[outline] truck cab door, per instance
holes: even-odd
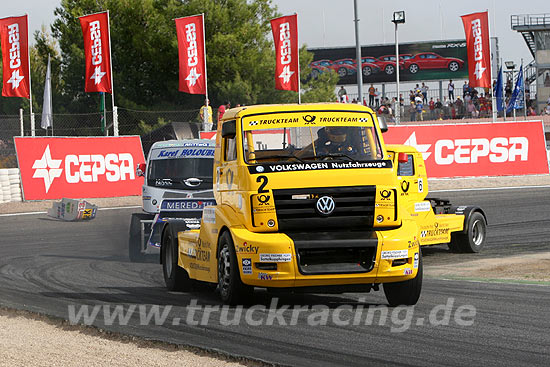
[[[232,202],[237,198],[233,193],[239,190],[238,165],[238,151],[237,147],[240,140],[237,134],[222,136],[221,143],[221,150],[220,163],[216,166],[215,177],[215,181],[216,189],[220,197],[221,201],[219,204],[227,204],[234,208],[236,203]],[[234,124],[237,122],[233,121],[225,121],[223,125],[230,124]]]
[[[419,153],[405,152],[407,153],[400,153],[401,155],[406,154],[407,158],[407,162],[399,162],[399,159],[396,159],[397,165],[397,174],[399,185],[398,191],[402,201],[410,213],[421,213],[430,211],[429,203],[423,201],[427,194],[427,185],[426,172],[423,159]],[[399,152],[395,155],[399,156]]]

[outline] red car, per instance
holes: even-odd
[[[324,59],[323,60],[319,60],[311,62],[309,65],[312,70],[310,75],[314,78],[317,78],[320,74],[326,71],[331,67],[332,63],[332,61]]]
[[[384,60],[382,57],[377,59],[371,56],[362,57],[363,66],[365,63],[369,63],[374,64],[382,70],[388,75],[393,75],[395,72],[395,55],[392,60],[388,59]],[[404,64],[400,61],[400,70],[404,70]],[[364,75],[369,76],[365,74],[365,67],[363,67],[363,71]],[[388,58],[392,56],[387,56]]]
[[[371,57],[362,57],[361,60],[362,67],[362,71],[363,75],[367,77],[373,74],[375,74],[381,71],[381,70],[385,70],[385,65],[375,58]]]
[[[330,68],[334,69],[338,74],[340,77],[344,77],[350,75],[354,75],[357,71],[355,60],[350,58],[345,58],[347,59],[342,59],[334,61],[331,65]]]
[[[429,52],[416,54],[414,57],[405,60],[405,66],[409,71],[410,73],[415,74],[420,70],[429,69],[447,69],[454,73],[464,66],[464,61],[458,58],[446,57],[441,56],[435,53]]]

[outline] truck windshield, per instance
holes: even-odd
[[[149,164],[147,179],[148,185],[152,186],[169,188],[190,190],[205,189],[211,189],[213,182],[213,159],[197,158],[187,158],[183,159],[163,159],[151,160]]]
[[[327,160],[362,161],[381,160],[383,156],[375,128],[367,126],[317,126],[301,126],[282,128],[251,130],[244,132],[244,154],[246,162],[250,164],[269,162],[294,161],[318,161]]]

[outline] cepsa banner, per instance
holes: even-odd
[[[383,137],[386,144],[401,144],[413,146],[422,154],[425,161],[428,177],[439,178],[544,174],[549,173],[543,124],[542,121],[525,121],[527,122],[494,123],[418,126],[400,126],[390,127]]]
[[[145,160],[139,135],[119,137],[14,137],[21,177],[24,199],[29,200],[57,199],[62,198],[86,198],[140,195],[144,179],[135,176],[135,166]]]

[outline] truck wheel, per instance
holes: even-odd
[[[184,291],[189,289],[191,285],[191,281],[186,271],[178,265],[178,246],[177,233],[173,227],[169,225],[164,231],[162,236],[161,249],[163,272],[166,286],[169,291]]]
[[[247,300],[251,298],[253,290],[253,287],[243,284],[240,277],[240,273],[234,246],[230,233],[226,231],[220,237],[218,249],[218,285],[220,296],[223,302],[233,305]]]
[[[142,241],[141,234],[141,220],[146,220],[152,218],[152,216],[144,213],[133,213],[131,219],[129,234],[128,252],[130,261],[133,262],[143,262],[147,259],[147,255],[142,253],[141,245]]]
[[[473,253],[480,252],[485,243],[486,237],[486,221],[484,216],[479,212],[475,212],[470,215],[468,222],[466,233],[457,233],[453,234],[451,245],[458,249],[462,252]]]
[[[389,283],[384,283],[383,288],[386,298],[390,306],[393,307],[401,305],[415,305],[420,297],[422,285],[423,272],[422,255],[419,249],[419,262],[418,271],[416,277],[412,279],[401,282]]]

